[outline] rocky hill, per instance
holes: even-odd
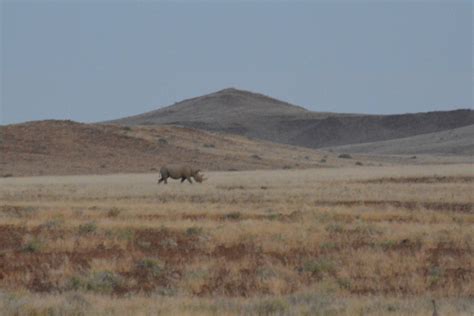
[[[135,116],[127,117],[108,122],[125,126],[170,124],[212,131],[231,133],[274,142],[316,148],[380,141],[442,131],[474,124],[474,110],[462,110],[394,115],[379,115],[345,114],[313,112],[300,107],[259,94],[231,88],[219,91],[211,94],[182,101],[170,106]]]

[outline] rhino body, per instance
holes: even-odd
[[[161,166],[160,171],[161,177],[158,182],[159,185],[162,181],[167,185],[167,178],[177,179],[181,179],[181,183],[187,179],[189,183],[193,183],[191,178],[193,178],[200,183],[206,179],[200,174],[199,175],[200,169],[195,169],[187,165],[166,165],[162,167]]]

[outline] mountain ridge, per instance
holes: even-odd
[[[474,111],[467,109],[384,115],[378,114],[366,114],[315,112],[293,104],[258,93],[231,88],[227,88],[209,94],[184,100],[169,106],[137,115],[121,118],[103,123],[131,126],[138,125],[174,125],[210,131],[230,133],[273,142],[312,148],[320,148],[387,140],[437,132],[474,124]]]

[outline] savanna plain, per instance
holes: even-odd
[[[293,170],[206,172],[208,180],[201,184],[171,182],[167,185],[157,185],[158,174],[133,174],[8,178],[0,179],[0,313],[7,315],[358,315],[431,315],[433,309],[431,299],[435,299],[440,315],[474,315],[474,169],[471,163],[450,165],[383,166],[363,166]]]

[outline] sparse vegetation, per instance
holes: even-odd
[[[39,252],[42,248],[42,244],[40,240],[36,238],[33,239],[27,242],[23,248],[23,251],[28,252],[34,253],[35,252]]]
[[[107,213],[107,216],[110,217],[114,218],[119,216],[119,215],[122,211],[122,210],[116,207],[112,207],[114,208],[109,209]]]
[[[189,236],[195,236],[202,235],[203,233],[203,228],[201,227],[190,227],[186,230],[186,234]]]
[[[94,292],[102,294],[110,294],[117,290],[119,287],[123,286],[124,281],[122,277],[113,272],[109,271],[100,271],[94,273],[87,278],[84,282],[84,284],[80,284],[83,282],[79,282],[79,288],[84,285],[85,290]]]
[[[201,186],[183,186],[176,182],[157,190],[149,175],[134,176],[82,177],[16,178],[4,179],[0,188],[0,217],[2,221],[0,225],[0,309],[8,314],[83,314],[92,315],[115,314],[183,314],[310,315],[325,314],[350,315],[362,313],[366,315],[424,315],[430,312],[429,298],[436,297],[446,314],[459,315],[472,313],[474,307],[471,268],[474,210],[472,199],[473,172],[470,165],[357,168],[352,162],[353,167],[342,169],[321,168],[314,170],[223,172],[210,173],[213,180]]]
[[[80,234],[88,234],[96,232],[97,226],[95,222],[90,222],[88,223],[87,223],[79,225],[78,230]]]
[[[164,138],[159,138],[158,141],[159,144],[165,145],[169,144],[168,140]]]
[[[227,219],[234,220],[239,220],[241,217],[241,213],[239,212],[232,212],[225,215],[226,220]]]
[[[155,259],[150,258],[146,258],[141,260],[137,263],[137,268],[140,270],[144,271],[154,277],[158,277],[163,273],[164,269],[163,264],[157,260]]]

